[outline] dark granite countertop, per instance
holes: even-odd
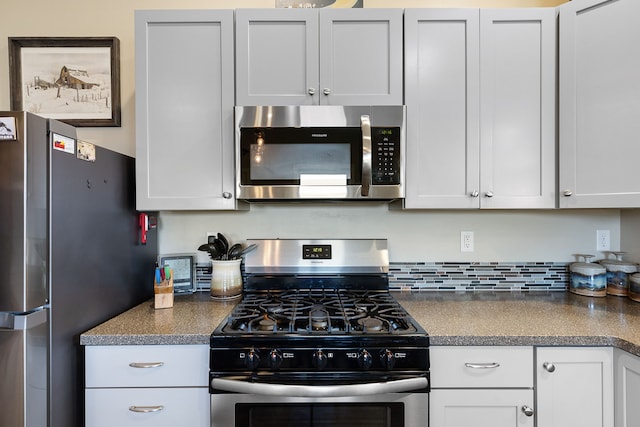
[[[509,345],[574,346],[614,346],[640,356],[640,304],[624,297],[611,296],[600,298],[580,296],[565,292],[429,292],[393,292],[394,296],[423,327],[429,333],[431,345]],[[82,334],[79,341],[83,345],[194,344],[208,344],[210,334],[232,309],[238,301],[219,302],[212,300],[205,291],[190,295],[176,296],[173,308],[155,310],[151,299]]]

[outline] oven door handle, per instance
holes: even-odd
[[[363,150],[362,155],[362,178],[361,195],[364,197],[368,196],[372,180],[372,145],[371,130],[370,117],[367,115],[361,115],[362,145]]]
[[[281,397],[342,397],[357,396],[380,395],[390,393],[398,393],[419,390],[428,387],[429,382],[426,377],[411,378],[377,383],[355,384],[328,386],[314,386],[258,383],[220,378],[215,378],[211,380],[211,387],[216,390],[257,395],[265,395]]]

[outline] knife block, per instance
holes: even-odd
[[[156,309],[169,308],[173,307],[174,297],[173,275],[172,272],[170,278],[161,282],[156,282],[154,279],[154,308]]]

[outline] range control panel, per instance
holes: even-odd
[[[371,131],[372,143],[372,184],[377,185],[391,185],[400,184],[400,127],[372,127]]]

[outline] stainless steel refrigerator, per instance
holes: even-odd
[[[0,403],[0,427],[71,427],[84,425],[84,359],[79,340],[80,333],[153,296],[153,274],[157,252],[157,239],[153,232],[148,234],[146,244],[141,244],[138,216],[135,207],[134,159],[106,149],[77,141],[75,127],[24,112],[0,112]]]

